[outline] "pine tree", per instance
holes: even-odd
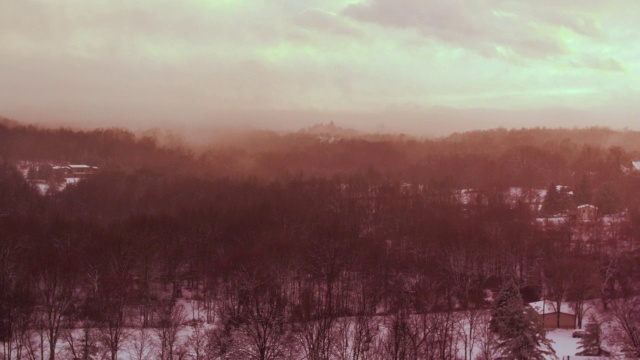
[[[602,348],[602,332],[601,325],[592,315],[585,329],[586,333],[585,337],[581,338],[580,343],[579,349],[583,350],[579,352],[575,355],[584,356],[608,356],[610,353]]]
[[[542,208],[541,210],[544,215],[548,216],[552,216],[561,211],[561,201],[562,203],[561,195],[557,188],[555,184],[551,184],[548,188],[542,204]]]
[[[554,353],[550,346],[550,342],[546,338],[544,330],[541,323],[537,318],[532,309],[525,308],[518,288],[514,280],[512,279],[506,282],[494,304],[494,308],[490,325],[491,329],[498,335],[499,339],[497,346],[502,355],[510,359],[522,360],[526,359],[531,360],[541,360],[545,359],[544,355],[550,355]]]
[[[579,182],[576,187],[575,194],[576,205],[588,204],[592,204],[592,189],[590,179],[587,174],[583,174]]]
[[[516,284],[514,279],[510,279],[505,283],[504,283],[500,292],[494,302],[492,317],[490,323],[490,329],[495,333],[501,336],[505,335],[508,331],[512,314],[511,313],[511,308],[513,304],[518,302],[522,303],[521,296],[517,285]]]

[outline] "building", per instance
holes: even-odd
[[[94,174],[98,169],[97,167],[81,164],[69,164],[71,165],[54,166],[51,168],[55,171],[62,173],[64,177],[81,178]]]
[[[94,174],[97,170],[97,167],[93,167],[88,165],[68,165],[69,171],[70,169],[70,174],[76,177],[82,177]]]
[[[563,302],[562,301],[560,311],[557,310],[557,303],[550,301],[537,301],[539,302],[530,303],[529,305],[539,316],[540,321],[542,322],[545,328],[553,328],[574,329],[576,326],[576,317],[575,312],[571,306],[567,303]]]
[[[598,212],[598,207],[589,204],[585,204],[577,207],[577,212],[576,214],[577,220],[584,221],[593,221],[597,220]]]

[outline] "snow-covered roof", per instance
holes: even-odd
[[[536,218],[536,223],[540,224],[541,225],[548,224],[557,225],[564,224],[570,220],[566,217],[557,216],[559,217],[540,218]]]
[[[632,166],[634,170],[639,171],[640,171],[640,161],[632,161]]]
[[[547,314],[559,312],[556,310],[556,303],[551,301],[541,301],[530,303],[529,306],[535,311],[539,314]],[[563,313],[572,315],[576,315],[574,310],[569,303],[563,302],[562,301],[561,306],[559,313]]]
[[[597,209],[597,206],[589,204],[584,204],[582,205],[581,205],[577,207],[578,209],[587,208],[593,208]]]
[[[69,168],[74,169],[89,169],[92,167],[88,165],[82,165],[78,164],[80,165],[69,165]]]

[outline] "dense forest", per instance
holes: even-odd
[[[472,331],[476,344],[482,343],[482,329],[456,326],[460,313],[472,324],[506,283],[514,282],[524,302],[545,299],[573,302],[578,309],[586,300],[597,299],[606,307],[621,309],[619,299],[631,299],[626,310],[640,309],[633,301],[640,288],[640,172],[633,171],[632,160],[640,160],[640,133],[599,128],[494,130],[465,133],[434,139],[337,131],[333,125],[287,134],[264,131],[246,132],[198,148],[152,135],[137,135],[122,129],[79,130],[38,128],[6,120],[0,122],[0,339],[4,358],[96,358],[99,353],[116,360],[126,341],[144,347],[144,329],[154,329],[157,352],[149,358],[304,359],[453,359],[492,358],[490,343],[482,354],[460,349],[459,332]],[[25,176],[23,167],[46,168],[65,163],[88,164],[100,170],[59,191],[38,192],[33,180],[46,181],[45,174]],[[580,223],[573,212],[579,204],[596,204],[602,217],[623,214],[625,220],[614,224]],[[187,340],[176,339],[179,329],[196,310],[213,327],[205,329],[196,321]],[[512,189],[545,189],[547,196],[538,209],[524,196],[513,198]],[[630,328],[624,348],[631,359],[639,357],[638,328]],[[559,214],[569,219],[557,227],[539,226],[537,220]],[[179,306],[187,298],[197,304],[187,311]],[[462,191],[474,194],[469,201],[461,201]],[[70,335],[70,329],[83,329],[82,336]],[[134,358],[145,359],[141,349]],[[576,230],[590,236],[575,237]]]

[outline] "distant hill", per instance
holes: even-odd
[[[338,138],[351,138],[361,136],[363,135],[361,133],[353,129],[336,126],[333,121],[327,124],[322,123],[316,124],[310,127],[300,130],[299,133],[306,134],[319,135]]]
[[[468,146],[491,151],[497,146],[546,146],[567,144],[586,145],[605,147],[619,146],[630,152],[640,152],[640,131],[625,130],[623,131],[613,130],[605,127],[571,128],[546,128],[496,129],[458,133],[442,138],[445,142],[464,143]]]
[[[640,160],[640,131],[616,131],[604,128],[564,129],[499,129],[458,133],[442,138],[430,139],[388,134],[368,134],[335,125],[322,123],[294,132],[283,133],[265,130],[215,134],[207,147],[195,149],[183,141],[165,142],[161,131],[138,134],[122,129],[77,130],[66,128],[47,128],[21,124],[4,118],[0,123],[0,158],[15,161],[44,161],[92,164],[101,168],[129,172],[143,170],[153,173],[205,177],[253,177],[271,179],[285,176],[326,177],[357,173],[374,173],[403,182],[447,181],[464,188],[492,186],[498,184],[506,186],[534,186],[546,188],[550,183],[575,184],[586,173],[595,185],[615,180],[636,160]]]

